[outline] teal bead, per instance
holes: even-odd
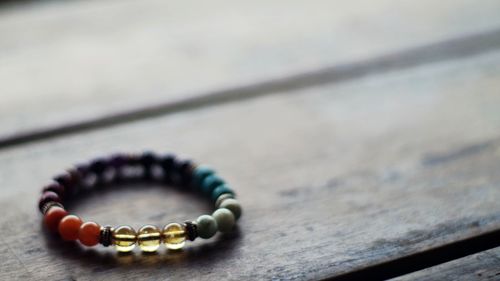
[[[197,232],[199,237],[205,239],[212,238],[210,237],[214,236],[217,231],[218,227],[215,218],[209,215],[203,215],[199,217],[198,217],[196,221],[197,223]]]
[[[204,179],[209,176],[214,174],[215,172],[210,167],[201,165],[197,167],[196,168],[193,173],[193,185],[197,187],[200,187]]]
[[[219,208],[225,208],[230,210],[233,214],[236,220],[238,220],[241,216],[242,211],[241,206],[237,200],[232,198],[228,198],[228,199],[223,200],[221,204],[220,203]]]
[[[215,175],[208,175],[203,181],[201,185],[201,191],[206,194],[210,195],[217,187],[224,184],[224,181],[219,177]]]
[[[232,230],[235,224],[235,218],[232,212],[229,210],[225,208],[218,208],[212,215],[212,216],[215,220],[217,223],[218,230],[223,233],[228,232]]]
[[[235,195],[234,194],[234,192],[225,184],[223,184],[218,186],[214,189],[213,190],[211,196],[212,200],[215,202],[220,195],[227,193]]]

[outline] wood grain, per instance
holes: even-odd
[[[425,280],[440,280],[444,281],[449,280],[457,281],[476,280],[498,280],[500,277],[500,248],[496,248],[446,263],[444,264],[393,279],[393,281]]]
[[[481,6],[471,0],[426,1],[422,2],[386,0],[382,1],[286,1],[282,0],[245,2],[223,1],[204,3],[197,1],[71,1],[43,2],[0,10],[0,138],[4,138],[28,131],[56,128],[63,124],[79,122],[92,118],[154,105],[159,102],[176,101],[205,94],[212,91],[274,79],[331,66],[355,62],[434,42],[490,30],[500,27],[500,20],[495,12],[500,9],[498,1],[482,1]]]
[[[498,53],[347,82],[303,89],[287,95],[276,94],[252,100],[177,114],[4,150],[0,154],[0,184],[2,188],[0,203],[7,212],[0,218],[2,246],[0,253],[0,280],[22,280],[29,276],[35,280],[134,280],[138,279],[171,280],[185,279],[230,280],[270,279],[305,280],[328,278],[416,253],[500,228],[500,174],[499,96],[500,57]],[[106,249],[86,250],[77,245],[65,244],[43,232],[35,205],[40,186],[54,173],[75,162],[114,151],[139,151],[143,149],[176,152],[216,167],[238,192],[245,212],[234,234],[192,244],[180,253],[117,255]],[[89,195],[73,209],[85,219],[92,219],[104,224],[129,224],[136,228],[148,223],[160,224],[192,218],[210,210],[205,202],[188,194],[155,186],[139,184]]]

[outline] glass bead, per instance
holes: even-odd
[[[159,248],[161,241],[161,233],[159,229],[155,226],[149,225],[145,225],[147,226],[144,226],[139,230],[137,238],[139,246],[143,252],[154,252]]]
[[[119,227],[113,231],[112,236],[112,241],[116,248],[119,252],[129,252],[133,250],[134,249],[137,238],[137,236],[135,230],[129,226],[121,226]]]
[[[185,244],[186,236],[186,232],[184,228],[181,224],[177,223],[171,223],[164,227],[163,234],[164,242],[167,248],[170,249],[174,250],[181,249]]]

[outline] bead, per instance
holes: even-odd
[[[234,195],[234,194],[229,193],[225,193],[221,195],[220,195],[215,202],[215,207],[218,208],[219,208],[220,204],[225,200],[231,198],[235,198]]]
[[[203,215],[199,217],[196,219],[197,225],[198,236],[204,239],[206,239],[210,238],[216,234],[217,230],[217,223],[215,219],[212,216],[208,215]]]
[[[98,176],[102,175],[102,174],[105,170],[107,166],[107,162],[106,160],[102,158],[99,158],[92,161],[89,167],[89,170],[96,174]]]
[[[97,223],[93,222],[84,222],[80,227],[78,234],[78,238],[81,243],[86,246],[94,246],[98,244],[99,243],[101,228]]]
[[[152,169],[153,165],[157,163],[157,158],[155,154],[151,152],[144,152],[140,157],[139,161],[144,169],[144,173],[143,177],[146,179],[151,179],[152,175]]]
[[[192,178],[193,176],[192,182],[194,186],[200,187],[203,181],[207,176],[212,175],[214,174],[214,170],[207,166],[201,165],[197,167],[194,169]]]
[[[229,193],[234,195],[234,192],[225,184],[224,184],[216,187],[212,192],[211,197],[214,202],[223,194]]]
[[[224,184],[224,181],[219,177],[215,175],[209,175],[203,180],[200,188],[202,192],[209,195],[219,186]]]
[[[61,199],[59,196],[59,195],[52,191],[47,191],[43,193],[39,201],[39,208],[41,212],[42,210],[44,205],[49,202],[56,202],[61,203]]]
[[[174,156],[171,154],[166,154],[160,158],[159,163],[162,168],[164,173],[165,181],[170,182],[172,181],[172,174],[175,162],[175,156]]]
[[[99,241],[103,246],[107,247],[111,245],[112,243],[112,234],[114,230],[111,226],[106,226],[102,228],[101,227]]]
[[[129,226],[120,226],[112,232],[112,241],[116,248],[119,252],[129,252],[133,250],[134,249],[137,238],[137,236],[135,230]]]
[[[188,185],[191,182],[194,164],[191,160],[185,160],[181,161],[176,162],[176,170],[179,176],[180,180],[180,184],[184,185]]]
[[[61,203],[50,201],[49,201],[42,206],[42,211],[41,209],[42,214],[46,214],[50,208],[55,207],[59,207],[64,209],[64,207]]]
[[[159,229],[155,226],[150,225],[146,225],[141,228],[138,233],[137,240],[138,240],[138,244],[142,251],[147,252],[155,252],[159,247],[161,243],[161,233]]]
[[[167,225],[166,225],[164,229],[163,230],[163,237],[165,245],[168,249],[175,250],[180,249],[185,245],[186,233],[184,228],[181,224],[177,223],[171,223]]]
[[[58,227],[59,233],[64,240],[69,241],[77,240],[78,238],[78,234],[80,227],[82,224],[82,220],[78,217],[74,215],[68,215],[61,219]]]
[[[60,222],[64,217],[68,215],[68,212],[64,209],[63,208],[54,206],[55,207],[52,207],[45,213],[44,218],[44,222],[47,227],[50,231],[54,233],[58,231],[58,226]]]
[[[186,231],[186,238],[191,241],[194,241],[198,236],[197,229],[197,225],[195,222],[187,221],[184,223],[184,227]]]
[[[229,209],[223,208],[218,208],[212,215],[212,216],[215,220],[217,223],[218,230],[223,233],[231,231],[235,224],[235,218],[233,214]]]
[[[237,200],[232,198],[228,198],[228,199],[223,200],[218,207],[219,208],[225,208],[230,210],[233,214],[236,220],[237,220],[240,218],[242,211],[241,206]]]
[[[65,197],[64,196],[65,191],[65,187],[57,182],[53,182],[47,185],[43,188],[43,192],[50,191],[51,191],[55,193],[61,198]]]

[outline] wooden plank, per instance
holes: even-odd
[[[455,281],[478,280],[498,280],[500,277],[500,248],[495,248],[493,249],[452,261],[427,269],[393,279],[395,281],[422,280],[451,280]]]
[[[1,204],[6,211],[0,218],[1,237],[12,253],[0,252],[0,279],[14,279],[27,272],[7,270],[15,255],[36,279],[116,280],[151,279],[236,279],[240,280],[283,279],[306,280],[333,277],[482,234],[500,227],[499,187],[500,176],[499,95],[500,53],[495,54],[344,83],[305,89],[284,95],[272,95],[253,100],[178,114],[4,150],[0,154]],[[153,255],[117,255],[105,249],[86,250],[44,234],[35,206],[40,186],[54,173],[75,162],[116,151],[138,151],[142,149],[179,152],[214,166],[236,188],[245,212],[234,235],[189,244],[183,252]],[[129,224],[136,228],[148,223],[160,225],[192,218],[209,210],[208,205],[190,195],[169,189],[152,188],[139,191],[140,185],[90,196],[73,208],[81,217],[105,224]]]
[[[202,95],[210,91],[255,83],[264,80],[283,77],[300,72],[363,60],[407,48],[493,29],[500,27],[500,20],[495,13],[500,9],[498,1],[482,1],[481,6],[471,0],[461,0],[405,2],[391,0],[373,1],[288,1],[280,0],[239,3],[228,1],[201,3],[197,1],[81,1],[38,3],[0,11],[0,92],[2,99],[0,106],[0,140],[26,131],[51,129],[67,122],[79,122],[105,115],[153,105],[167,101],[172,102]]]

